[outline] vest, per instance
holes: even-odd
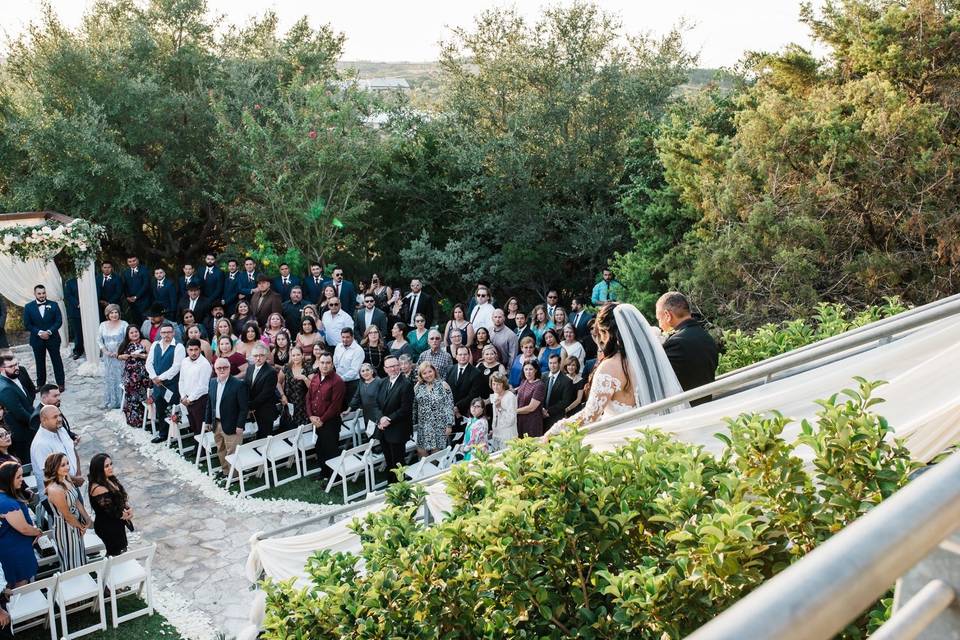
[[[151,347],[155,350],[153,354],[153,361],[154,371],[159,375],[170,369],[173,365],[176,348],[176,342],[171,343],[162,356],[160,352],[161,343],[157,342]],[[178,397],[179,374],[172,379],[164,381],[165,386],[173,392],[175,398]],[[162,386],[158,386],[154,390],[155,395],[163,396],[166,391]]]

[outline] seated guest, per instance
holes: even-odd
[[[151,398],[155,407],[158,435],[151,441],[155,444],[166,441],[169,430],[167,419],[169,406],[179,402],[179,392],[178,388],[180,368],[186,354],[183,345],[174,342],[174,326],[167,322],[160,330],[160,339],[150,347],[146,362],[146,369],[153,383]]]
[[[719,350],[715,340],[706,330],[701,322],[692,317],[689,300],[681,293],[673,291],[661,295],[656,304],[656,317],[661,330],[672,333],[662,345],[682,387],[685,391],[713,382],[718,364]],[[694,406],[709,401],[711,395],[691,402]]]
[[[188,422],[194,434],[199,435],[202,430],[202,426],[206,412],[208,384],[213,372],[210,362],[207,358],[203,357],[200,341],[196,339],[189,339],[186,348],[187,357],[182,360],[179,377],[178,388],[181,404],[186,407]]]
[[[272,285],[273,290],[280,296],[282,302],[290,301],[292,288],[301,285],[299,277],[291,274],[289,264],[284,262],[279,265],[279,269],[280,275],[274,278]]]
[[[185,297],[181,299],[177,308],[178,312],[178,317],[185,323],[184,316],[187,311],[192,312],[195,323],[203,323],[206,319],[209,313],[210,305],[209,301],[201,296],[202,286],[199,282],[191,282],[188,286]]]
[[[256,344],[252,350],[253,366],[248,366],[245,378],[249,406],[257,425],[257,438],[265,438],[272,433],[274,422],[278,415],[277,410],[276,390],[278,378],[277,373],[267,362],[268,350],[263,344]]]
[[[492,415],[491,428],[492,433],[490,443],[492,451],[498,451],[506,447],[507,442],[518,437],[516,407],[517,409],[517,399],[515,394],[510,390],[506,376],[500,373],[494,373],[489,378],[489,385],[492,392],[489,396],[488,400]]]
[[[476,362],[482,359],[484,350],[486,346],[493,346],[490,339],[489,329],[482,327],[476,330],[474,338],[474,343],[471,349],[471,353],[473,361]],[[497,348],[497,358],[499,362],[501,356],[499,351]]]
[[[305,353],[312,353],[314,345],[318,345],[325,346],[325,342],[317,329],[317,323],[315,319],[309,315],[305,314],[299,323],[300,329],[295,341],[296,346],[300,347]]]
[[[27,584],[35,578],[38,570],[38,561],[33,549],[33,542],[44,533],[35,526],[28,505],[29,500],[25,491],[22,467],[19,463],[10,461],[0,464],[0,538],[3,542],[0,546],[0,565],[3,571],[4,580],[6,588],[16,588]]]
[[[271,364],[278,372],[290,362],[290,355],[291,341],[288,333],[284,330],[277,334],[272,345],[268,359]]]
[[[218,340],[218,359],[225,359],[230,365],[230,375],[240,378],[244,378],[248,364],[247,359],[245,355],[234,350],[234,341],[228,336],[221,336]]]
[[[257,286],[255,291],[251,294],[250,303],[250,308],[260,327],[267,327],[269,317],[273,314],[278,314],[282,319],[282,301],[279,295],[271,289],[271,285],[270,278],[265,275],[260,275],[257,279]]]
[[[89,482],[88,487],[90,501],[95,514],[94,529],[98,537],[103,541],[107,556],[114,557],[127,551],[128,543],[126,532],[127,528],[133,529],[132,522],[133,512],[129,505],[128,496],[123,486],[115,475],[111,457],[104,453],[98,453],[91,459],[88,477]]]
[[[419,366],[426,362],[431,363],[436,370],[439,378],[442,381],[453,366],[453,361],[448,352],[443,348],[442,339],[442,333],[432,328],[429,333],[428,341],[429,347],[426,351],[422,352],[418,358],[418,371],[422,371],[422,367]]]
[[[282,304],[282,312],[286,326],[291,333],[291,337],[295,337],[301,326],[301,320],[302,312],[306,304],[303,298],[303,290],[299,285],[295,285],[290,289],[288,299]]]
[[[0,402],[6,409],[5,422],[12,435],[12,451],[20,460],[29,460],[30,447],[35,432],[30,423],[36,390],[30,376],[13,355],[2,355],[0,359]]]
[[[391,327],[391,334],[392,340],[386,344],[391,355],[398,358],[403,355],[413,358],[413,349],[406,340],[407,330],[407,326],[402,322],[396,322]]]
[[[468,347],[473,344],[474,332],[474,328],[472,324],[466,320],[466,315],[465,306],[461,303],[456,303],[453,308],[451,318],[447,323],[444,332],[444,343],[448,345],[452,345],[452,340],[451,336],[455,333],[459,333],[461,337],[460,343]]]
[[[382,377],[386,374],[383,367],[386,356],[390,353],[384,344],[382,335],[377,325],[371,325],[367,329],[361,341],[361,347],[364,353],[364,357],[363,361],[373,366],[375,373],[378,377]]]
[[[344,405],[345,383],[334,370],[333,359],[331,355],[324,353],[317,359],[317,372],[311,381],[307,399],[307,411],[310,422],[317,436],[315,451],[318,460],[325,461],[337,456],[339,452],[338,444],[340,429],[342,425],[341,413]],[[323,482],[328,481],[332,473],[331,469],[324,463],[318,478]]]
[[[314,262],[310,264],[309,273],[303,280],[302,286],[304,299],[309,303],[317,304],[321,301],[323,289],[326,281],[323,275],[322,268],[319,263]]]
[[[248,411],[248,401],[247,388],[243,381],[231,375],[231,363],[221,356],[214,363],[215,378],[209,381],[207,409],[205,419],[206,430],[213,430],[221,471],[225,476],[229,476],[230,468],[225,456],[233,454],[243,438],[244,427]]]
[[[0,464],[7,462],[14,462],[21,463],[22,461],[11,452],[12,440],[12,433],[6,426],[3,421],[5,410],[0,404]]]
[[[119,347],[118,359],[124,363],[122,381],[124,392],[123,411],[127,424],[132,427],[140,428],[143,424],[144,410],[144,403],[147,399],[151,382],[145,366],[150,344],[141,334],[138,327],[131,325],[126,328],[124,340]]]
[[[236,345],[236,351],[244,355],[249,363],[253,363],[253,350],[256,345],[263,345],[261,338],[261,333],[259,327],[255,321],[251,321],[244,326],[239,339]]]
[[[152,286],[152,296],[154,303],[160,305],[164,311],[172,316],[177,311],[178,297],[177,287],[175,282],[166,277],[165,269],[159,267],[154,269],[154,280]]]
[[[178,342],[182,342],[182,334],[179,326],[170,321],[165,317],[166,311],[161,303],[153,303],[147,311],[147,319],[143,321],[140,327],[140,331],[141,335],[152,343],[159,341],[160,328],[166,323],[170,324],[174,330],[174,339]]]
[[[343,328],[353,328],[353,317],[347,312],[341,308],[340,298],[334,297],[328,300],[328,310],[323,314],[322,321],[324,329],[324,339],[329,347],[334,348],[340,343]]]
[[[202,288],[202,282],[199,276],[196,272],[192,262],[185,262],[182,266],[182,275],[178,278],[177,285],[177,289],[180,299],[187,298],[190,286],[198,286],[198,293]]]
[[[572,382],[561,370],[561,358],[559,354],[554,354],[549,357],[549,370],[545,382],[546,391],[542,409],[544,426],[544,430],[547,430],[566,415],[566,411],[575,398],[575,394]]]
[[[201,353],[202,357],[212,364],[214,356],[211,344],[203,336],[201,332],[201,326],[195,324],[190,326],[184,334],[185,342],[189,342],[191,340],[195,340],[200,343]]]
[[[382,335],[386,334],[387,328],[387,318],[383,311],[382,311],[375,306],[376,299],[371,293],[364,294],[363,307],[357,311],[355,315],[354,328],[358,335],[365,335],[367,327],[376,326]]]
[[[522,381],[523,377],[523,366],[528,362],[534,362],[536,367],[540,369],[540,362],[537,357],[535,351],[535,342],[533,337],[527,336],[520,342],[520,352],[511,364],[509,375],[509,381],[510,387],[516,389]]]
[[[257,321],[250,311],[249,301],[243,300],[239,300],[236,306],[236,311],[231,318],[234,335],[242,335],[243,328],[252,321]]]
[[[334,369],[344,382],[345,386],[344,403],[349,404],[352,399],[360,380],[359,371],[364,359],[364,349],[354,340],[353,329],[345,326],[341,331],[341,341],[334,350]]]

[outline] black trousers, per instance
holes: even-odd
[[[37,386],[38,388],[46,384],[47,379],[46,356],[48,353],[53,367],[56,384],[62,387],[65,383],[64,367],[60,353],[60,339],[52,337],[45,341],[43,340],[32,341],[31,346],[36,364],[37,376]]]
[[[315,429],[317,436],[314,452],[321,466],[320,477],[327,480],[332,474],[332,470],[324,464],[329,459],[337,457],[340,453],[339,446],[339,435],[342,424],[342,420],[338,418],[329,422],[325,423],[320,427]]]
[[[271,435],[273,431],[273,425],[277,415],[277,411],[275,405],[267,405],[254,410],[253,413],[255,421],[257,425],[257,439],[265,438]]]
[[[387,479],[389,485],[400,481],[397,477],[394,470],[398,465],[402,465],[405,461],[406,451],[406,442],[397,443],[387,442],[381,438],[381,442],[386,465]]]
[[[72,337],[74,342],[73,354],[85,354],[83,339],[81,319],[80,317],[68,317],[68,330]]]

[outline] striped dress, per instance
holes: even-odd
[[[83,539],[78,529],[68,523],[56,508],[52,508],[53,516],[53,535],[61,566],[61,571],[66,571],[84,565],[86,561],[86,554]],[[77,520],[81,519],[80,512],[76,505],[79,498],[79,489],[72,487],[64,487],[69,511]]]

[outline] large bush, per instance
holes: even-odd
[[[415,521],[423,490],[403,483],[389,489],[390,506],[353,524],[363,542],[360,556],[322,551],[310,560],[311,587],[299,591],[289,583],[267,585],[266,637],[280,639],[373,638],[681,638],[884,499],[905,482],[911,465],[906,449],[886,437],[891,430],[884,419],[870,412],[875,384],[858,379],[859,387],[824,400],[815,424],[803,424],[801,436],[793,443],[782,438],[788,419],[779,415],[743,415],[730,421],[724,450],[718,457],[652,429],[611,452],[593,452],[575,431],[544,444],[534,440],[516,441],[497,464],[483,461],[455,466],[447,483],[454,511],[443,521],[427,528]],[[813,448],[812,471],[796,455],[801,445]]]

